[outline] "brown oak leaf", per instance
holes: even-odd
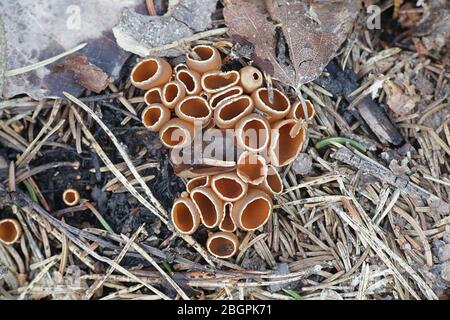
[[[224,9],[225,20],[230,30],[231,38],[241,44],[252,45],[254,49],[252,57],[256,65],[276,79],[295,88],[314,80],[318,77],[347,37],[352,28],[358,12],[356,1],[346,0],[339,1],[333,0],[311,0],[307,1],[291,0],[228,0]],[[280,31],[287,47],[286,58],[280,57]]]

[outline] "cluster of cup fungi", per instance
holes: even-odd
[[[273,197],[282,193],[284,184],[277,170],[296,160],[306,138],[306,124],[314,115],[314,108],[309,100],[293,102],[281,90],[263,87],[263,74],[255,67],[247,66],[237,71],[221,71],[223,64],[220,52],[214,46],[198,45],[186,55],[186,62],[173,68],[164,58],[148,58],[139,62],[131,72],[131,84],[145,92],[146,109],[142,112],[142,122],[147,129],[159,133],[162,144],[171,150],[171,161],[177,150],[191,148],[196,137],[211,129],[233,132],[224,139],[223,149],[238,149],[235,159],[231,161],[204,156],[198,166],[191,166],[189,162],[174,165],[175,173],[188,181],[180,198],[175,200],[171,212],[171,218],[174,228],[181,234],[190,235],[196,232],[201,224],[216,232],[210,232],[206,245],[207,251],[219,258],[230,258],[238,251],[239,241],[236,230],[253,231],[265,226],[273,210]],[[0,220],[0,242],[9,245],[18,241],[22,233],[20,223],[13,219]],[[79,191],[70,188],[64,191],[62,198],[66,206],[76,206],[80,201]],[[251,139],[251,132],[256,132],[256,138]]]
[[[188,164],[174,165],[175,173],[183,178],[187,178],[186,191],[174,202],[171,212],[171,219],[176,230],[181,234],[192,235],[202,225],[211,230],[206,243],[207,251],[219,258],[230,258],[238,252],[239,244],[237,230],[254,231],[265,225],[269,219],[273,208],[273,197],[282,193],[284,185],[277,169],[291,163],[296,159],[306,138],[306,124],[314,115],[314,107],[309,100],[292,102],[281,90],[263,87],[264,76],[261,71],[252,66],[246,66],[239,70],[222,71],[223,62],[219,49],[208,45],[200,45],[193,48],[186,56],[186,62],[173,67],[164,58],[148,58],[140,61],[131,72],[131,84],[145,92],[146,109],[142,113],[142,122],[147,129],[159,133],[161,143],[171,151],[171,161],[180,149],[189,149],[198,135],[204,135],[207,130],[213,129],[232,132],[234,136],[223,143],[225,149],[240,148],[234,161],[204,157],[198,167]],[[250,139],[250,131],[257,132],[257,139]]]

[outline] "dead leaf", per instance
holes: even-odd
[[[178,40],[192,36],[195,32],[204,31],[211,25],[211,15],[216,10],[217,0],[170,0],[168,12],[163,16],[151,16],[138,14],[133,10],[128,10],[124,11],[119,23],[113,30],[117,43],[125,50],[143,57],[151,55],[165,57],[176,57],[184,53],[182,49],[177,47],[159,51],[152,51],[151,49],[158,48],[172,43]]]
[[[102,91],[106,89],[110,82],[109,76],[99,68],[94,65],[89,63],[87,57],[82,55],[76,55],[68,58],[62,63],[57,65],[56,67],[65,69],[73,72],[76,80],[85,88],[98,94]]]
[[[386,80],[383,86],[386,93],[387,98],[386,99],[386,103],[391,110],[398,115],[404,115],[409,113],[415,108],[417,103],[420,101],[420,97],[414,94],[410,95],[407,91],[402,89],[402,87],[390,80]]]
[[[257,66],[282,82],[296,88],[317,78],[346,38],[350,32],[358,12],[357,4],[353,1],[348,0],[338,1],[304,1],[282,0],[229,0],[224,9],[225,20],[230,30],[231,37],[241,45],[252,45],[254,49],[252,58]],[[286,50],[283,50],[283,41],[286,45]],[[284,58],[280,53],[286,54]]]
[[[55,56],[75,47],[84,42],[88,43],[87,47],[77,53],[86,56],[90,63],[100,68],[113,79],[119,79],[121,68],[130,55],[122,50],[115,42],[111,30],[114,25],[118,23],[121,12],[126,7],[132,7],[141,12],[146,12],[144,0],[77,1],[69,0],[49,1],[23,0],[19,1],[0,1],[0,10],[5,25],[8,54],[7,71],[28,66]],[[76,96],[80,95],[85,89],[77,83],[73,73],[63,69],[55,70],[53,65],[17,76],[6,78],[3,94],[5,98],[10,98],[20,94],[27,94],[37,100],[48,97],[62,97],[61,91],[66,91]]]

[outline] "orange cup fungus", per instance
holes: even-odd
[[[278,168],[288,165],[296,159],[306,139],[306,124],[315,116],[314,105],[309,101],[293,101],[279,89],[270,89],[264,86],[264,77],[261,71],[250,65],[237,70],[222,71],[222,56],[214,46],[200,45],[190,50],[186,57],[186,63],[172,67],[164,58],[147,58],[138,63],[131,73],[131,83],[138,88],[146,91],[144,100],[147,105],[140,116],[147,130],[158,132],[163,145],[171,150],[171,160],[180,158],[179,153],[181,149],[188,154],[195,150],[202,150],[199,164],[191,163],[192,158],[185,162],[174,164],[175,174],[188,179],[185,193],[174,202],[171,212],[171,219],[176,230],[181,234],[193,235],[201,225],[212,230],[205,245],[208,251],[215,257],[224,259],[233,257],[239,249],[238,229],[246,232],[261,229],[270,218],[273,208],[273,197],[283,192],[283,182],[278,172]],[[214,129],[222,152],[239,151],[230,160],[220,155],[207,153],[209,146],[196,146],[196,139],[210,134]],[[80,200],[74,195],[69,205]]]

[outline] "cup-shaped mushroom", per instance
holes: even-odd
[[[163,87],[162,92],[162,101],[165,106],[170,109],[174,109],[177,104],[184,98],[186,94],[186,90],[185,86],[181,83],[177,81],[172,81],[170,82],[169,82]]]
[[[240,86],[235,86],[220,92],[219,92],[215,94],[210,97],[209,102],[211,109],[214,110],[217,108],[218,104],[226,99],[235,97],[239,96],[243,94],[243,88]]]
[[[289,114],[289,118],[290,118],[298,120],[304,119],[302,120],[312,120],[315,114],[315,109],[313,104],[309,100],[305,100],[305,103],[306,109],[300,101],[294,104]]]
[[[0,242],[5,245],[11,245],[17,242],[20,238],[22,234],[22,229],[20,224],[17,220],[13,219],[4,219],[0,221]]]
[[[199,211],[201,220],[204,225],[208,228],[213,228],[218,226],[222,219],[223,215],[223,202],[214,192],[211,188],[207,187],[200,187],[194,189],[191,193],[191,198],[194,203]]]
[[[196,123],[196,124],[204,126],[208,124],[212,117],[212,112],[206,99],[198,96],[187,96],[176,106],[175,111],[176,115],[181,119],[191,123]]]
[[[189,194],[190,193],[196,188],[201,187],[208,187],[210,184],[210,177],[208,176],[198,176],[200,177],[196,177],[189,180],[186,185],[186,190]]]
[[[224,232],[235,232],[237,228],[237,227],[232,218],[231,214],[233,206],[233,202],[228,202],[224,204],[224,214],[222,220],[219,225],[219,229]]]
[[[163,125],[160,131],[160,139],[163,144],[168,148],[183,148],[190,144],[193,140],[194,136],[194,126],[190,123],[183,120],[177,118],[173,118]]]
[[[226,232],[218,232],[209,236],[206,246],[209,252],[216,257],[224,259],[229,258],[236,254],[239,246],[239,241],[236,235],[232,233]]]
[[[176,74],[176,80],[183,84],[185,88],[187,96],[188,95],[198,95],[202,91],[201,84],[201,76],[196,72],[192,70],[186,69],[180,69]]]
[[[78,190],[71,188],[64,190],[62,197],[64,203],[68,206],[74,206],[78,204],[80,200],[80,195],[78,191]]]
[[[171,216],[173,224],[175,228],[179,233],[188,235],[192,234],[196,231],[200,224],[200,215],[197,208],[191,199],[182,197],[174,202],[171,212]]]
[[[170,81],[172,74],[172,68],[170,64],[164,59],[160,58],[149,58],[143,60],[137,64],[134,68],[131,73],[131,81],[134,86],[140,89],[144,90],[148,90],[152,88],[161,86]]]
[[[195,71],[200,74],[203,74],[207,72],[220,70],[222,63],[222,59],[219,51],[215,48],[211,46],[207,45],[198,45],[192,49],[192,53],[188,53],[186,59],[186,64],[190,69]]]
[[[229,202],[233,202],[238,200],[244,197],[248,190],[248,186],[235,172],[230,172],[217,175],[212,177],[211,182],[211,187],[219,197],[224,201]]]
[[[161,104],[154,104],[149,106],[142,112],[142,121],[145,127],[149,130],[155,132],[159,131],[163,125],[169,121],[171,117],[171,113],[169,109],[165,107]]]
[[[233,98],[229,98],[221,102],[214,111],[214,119],[217,127],[223,129],[227,129],[234,128],[239,121],[244,117],[252,113],[254,108],[252,99],[249,96],[243,95]]]
[[[247,231],[251,231],[256,230],[266,224],[271,214],[273,206],[271,198],[263,191],[255,189],[250,189],[246,197],[245,197],[234,204],[232,210],[232,217],[235,224],[241,229]]]
[[[291,163],[296,159],[302,148],[306,137],[306,130],[302,127],[297,125],[299,121],[292,119],[282,120],[272,125],[271,142],[268,151],[268,155],[273,165],[277,167],[282,167]]]
[[[273,98],[271,102],[269,95],[269,90],[266,88],[260,88],[252,93],[252,98],[254,102],[256,108],[265,113],[268,117],[269,122],[273,122],[285,118],[289,113],[291,108],[291,104],[289,100],[286,95],[277,89],[273,89]]]
[[[220,72],[222,71],[214,71],[203,74],[201,81],[202,89],[208,93],[214,94],[218,92],[223,91],[239,84],[240,79],[240,75],[238,71]]]
[[[266,118],[256,113],[253,113],[241,119],[237,124],[235,130],[236,134],[236,138],[238,145],[246,150],[253,152],[259,152],[266,149],[268,147],[270,139],[270,132],[271,128],[269,123]]]
[[[245,93],[250,94],[254,92],[256,90],[262,87],[263,81],[263,76],[261,72],[256,68],[251,66],[246,66],[240,70],[241,84],[245,92]]]
[[[245,182],[254,185],[258,185],[262,183],[265,179],[267,175],[268,168],[267,163],[264,157],[260,155],[245,151],[240,156],[237,163],[237,175]]]
[[[277,195],[281,194],[283,191],[283,183],[277,169],[271,165],[268,165],[268,170],[266,178],[262,183],[254,187],[261,190],[265,192],[270,196]]]
[[[144,97],[145,102],[147,105],[158,104],[162,104],[162,89],[159,87],[155,87],[157,88],[153,88],[147,91]]]

